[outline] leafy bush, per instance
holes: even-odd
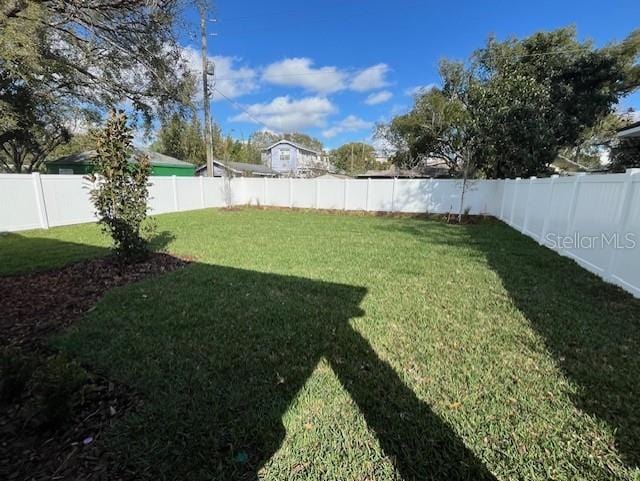
[[[87,378],[86,372],[79,366],[64,356],[54,356],[46,361],[44,365],[35,374],[35,389],[41,397],[42,403],[42,413],[46,424],[57,425],[70,418],[72,412],[73,402]]]
[[[148,180],[150,173],[150,162],[146,155],[138,155],[133,163],[129,162],[133,155],[131,128],[127,124],[127,116],[122,112],[112,111],[104,129],[97,134],[96,147],[97,154],[94,171],[90,178],[96,186],[91,192],[91,198],[97,210],[99,222],[114,241],[114,249],[117,256],[126,261],[137,260],[145,256],[148,250],[148,242],[144,235],[143,223],[147,216]]]
[[[11,401],[23,393],[33,373],[35,365],[33,359],[21,353],[19,350],[11,348],[5,348],[0,351],[0,398],[5,401]]]

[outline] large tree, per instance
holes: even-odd
[[[462,171],[473,139],[472,120],[469,114],[470,76],[463,64],[457,62],[441,61],[440,71],[443,87],[429,89],[416,96],[413,108],[406,114],[395,117],[389,124],[379,126],[377,135],[385,138],[394,148],[395,153],[391,160],[400,167],[412,169],[418,167],[427,161],[440,161],[453,175]]]
[[[590,41],[577,41],[575,28],[564,28],[549,32],[540,32],[522,40],[511,39],[501,43],[491,38],[486,47],[474,53],[472,69],[479,86],[475,91],[472,114],[476,122],[476,134],[479,141],[475,159],[489,177],[528,176],[544,172],[562,148],[571,148],[581,143],[585,130],[594,128],[604,117],[611,113],[619,98],[640,87],[640,30],[632,33],[623,42],[596,49]]]
[[[21,88],[23,104],[35,105],[35,109],[45,110],[59,122],[30,123],[30,110],[15,109],[15,103],[0,102],[0,131],[0,142],[12,155],[3,159],[11,163],[13,172],[24,170],[19,159],[9,147],[16,144],[34,151],[34,142],[41,153],[51,148],[51,140],[59,136],[49,131],[66,129],[65,113],[90,106],[101,110],[125,103],[148,124],[155,114],[163,114],[188,104],[195,80],[182,66],[181,55],[174,28],[179,17],[180,0],[86,0],[79,2],[56,0],[5,0],[0,7],[0,74],[4,82],[0,94]],[[47,127],[43,133],[40,123],[45,123]],[[11,128],[19,123],[21,129]]]
[[[359,142],[351,142],[343,145],[331,151],[330,156],[331,163],[338,169],[352,174],[365,172],[365,171],[374,167],[375,163],[375,150],[371,145]]]
[[[439,158],[455,173],[469,169],[488,177],[529,176],[544,172],[562,149],[573,148],[582,142],[586,130],[595,128],[610,113],[620,97],[631,92],[640,85],[640,31],[634,32],[622,42],[597,49],[590,43],[578,41],[572,27],[554,31],[537,33],[523,40],[498,41],[491,39],[484,48],[475,52],[469,64],[444,62],[441,69],[443,88],[430,90],[417,96],[413,109],[406,115],[397,117],[381,129],[382,134],[397,148],[395,163],[413,165],[427,158]]]

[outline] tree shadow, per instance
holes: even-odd
[[[480,261],[486,262],[499,277],[512,302],[544,340],[547,348],[564,374],[579,387],[571,399],[577,408],[607,423],[615,433],[616,447],[626,465],[633,467],[640,466],[640,384],[637,379],[640,368],[640,300],[582,268],[572,260],[538,244],[532,239],[497,221],[479,225],[451,226],[450,236],[434,235],[427,222],[415,221],[398,223],[389,229],[401,230],[424,239],[433,244],[442,243],[475,250]]]
[[[0,238],[0,276],[31,273],[59,267],[71,263],[93,258],[106,256],[112,253],[107,241],[104,245],[62,241],[52,237],[45,236],[39,237],[31,235],[27,236],[19,233],[1,233]],[[168,246],[176,237],[169,231],[164,230],[157,233],[149,239],[149,245],[152,252],[166,251]],[[108,240],[106,234],[104,240]]]
[[[495,479],[450,427],[404,383],[390,364],[380,359],[368,341],[349,322],[364,313],[359,305],[368,291],[361,287],[211,265],[194,263],[184,269],[154,280],[111,291],[80,325],[55,341],[56,345],[101,370],[140,389],[148,399],[142,411],[127,418],[116,430],[113,439],[126,461],[157,479],[258,479],[258,472],[280,447],[286,434],[282,418],[320,361],[325,358],[364,417],[403,479],[472,480]]]

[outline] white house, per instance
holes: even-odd
[[[262,163],[282,176],[295,177],[313,177],[333,170],[326,154],[300,145],[288,140],[281,140],[262,150]]]

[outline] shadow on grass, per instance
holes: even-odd
[[[403,479],[472,480],[495,479],[449,426],[409,389],[390,365],[379,358],[367,340],[348,321],[364,314],[359,306],[366,293],[366,288],[218,266],[194,263],[184,269],[151,281],[111,291],[80,326],[55,341],[57,346],[105,372],[138,388],[148,397],[144,410],[127,418],[112,435],[112,443],[126,462],[154,479],[258,479],[258,472],[280,447],[286,433],[281,419],[322,358],[327,360],[343,387],[350,395]]]
[[[67,264],[97,257],[104,257],[113,252],[108,246],[104,246],[62,241],[49,237],[24,236],[18,233],[1,233],[0,238],[0,276],[8,276],[16,274],[23,274],[61,267]],[[168,246],[174,239],[174,235],[168,231],[160,231],[150,239],[150,250],[155,251],[165,251]],[[104,240],[109,239],[105,234]]]
[[[640,465],[640,383],[637,376],[640,371],[640,300],[583,269],[573,261],[539,245],[533,240],[503,224],[466,226],[450,226],[445,234],[430,223],[415,220],[408,222],[399,222],[388,229],[401,230],[424,239],[431,244],[445,244],[475,251],[499,277],[512,302],[543,338],[547,348],[567,378],[577,385],[578,389],[572,400],[575,406],[607,423],[615,431],[616,447],[626,464],[632,467]]]

